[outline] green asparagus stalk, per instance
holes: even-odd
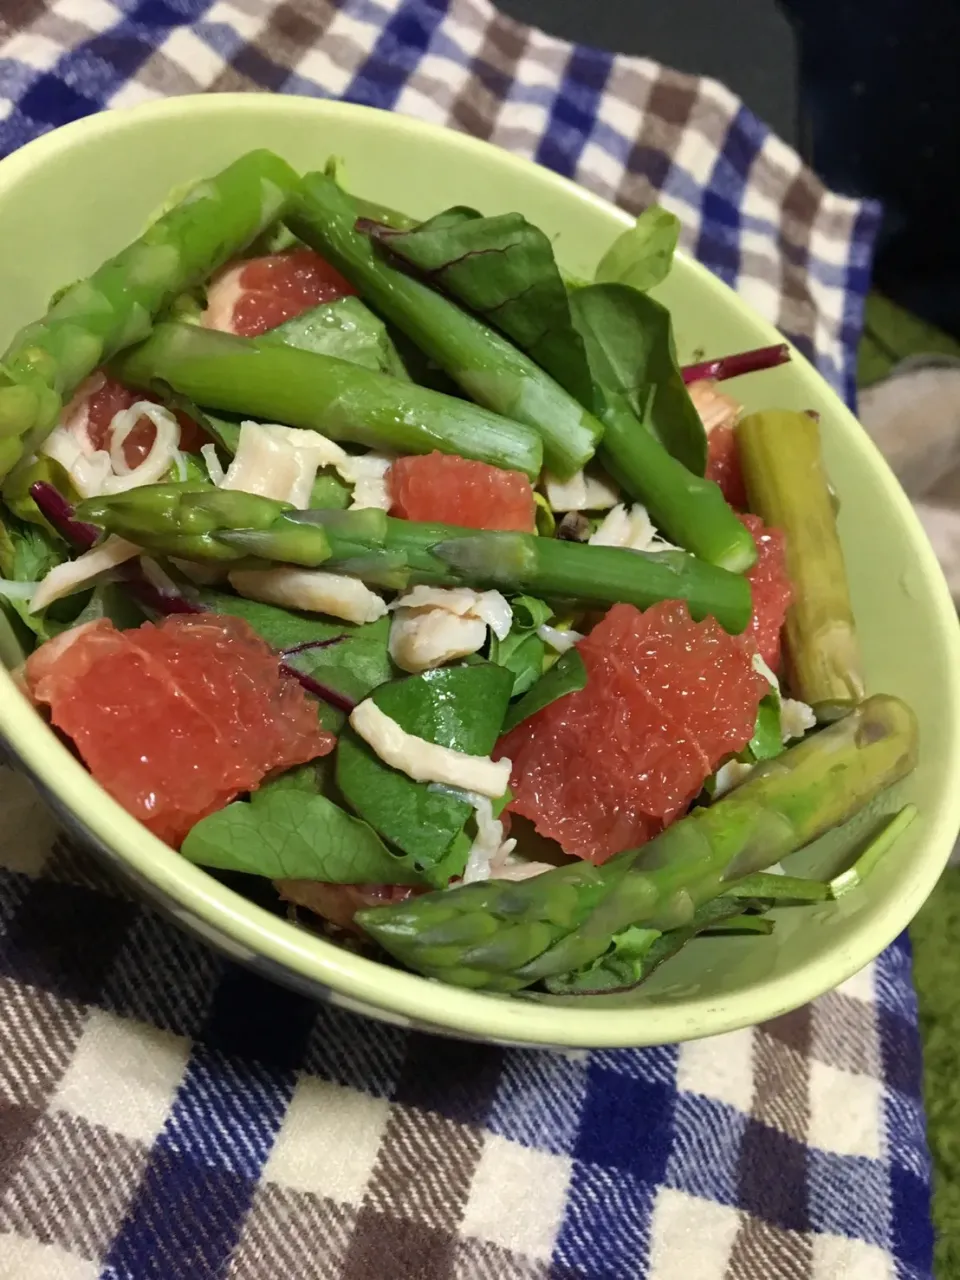
[[[536,477],[542,465],[542,443],[534,430],[475,405],[330,356],[282,345],[269,338],[256,341],[187,324],[167,323],[157,326],[148,340],[121,358],[114,367],[122,382],[147,388],[157,380],[204,407],[320,431],[334,439],[402,453],[423,454],[437,449]]]
[[[354,230],[358,212],[355,202],[328,175],[313,173],[304,178],[288,221],[296,235],[319,251],[346,275],[375,310],[404,333],[478,404],[534,429],[542,436],[545,464],[555,474],[566,479],[591,459],[603,431],[602,424],[543,370],[505,338],[437,292],[388,263],[368,237]]]
[[[811,705],[820,721],[832,721],[865,695],[862,668],[842,551],[837,532],[836,519],[821,454],[818,420],[801,412],[767,411],[747,416],[737,427],[739,453],[751,510],[785,533],[786,565],[794,596],[786,618],[787,652],[793,695]]]
[[[679,552],[643,554],[623,549],[586,545],[516,533],[499,533],[391,519],[381,511],[291,511],[285,504],[255,495],[170,483],[87,500],[77,508],[76,518],[127,538],[156,553],[190,559],[236,559],[243,556],[313,567],[323,564],[329,570],[361,578],[370,584],[400,588],[410,585],[497,587],[512,592],[570,598],[601,606],[623,601],[644,609],[662,599],[685,599],[695,619],[711,614],[731,632],[742,632],[750,618],[750,585],[741,577]]]
[[[57,421],[62,405],[87,375],[118,351],[148,336],[154,317],[184,290],[192,287],[241,250],[282,213],[299,178],[286,162],[267,150],[249,152],[213,178],[198,183],[179,204],[162,216],[138,239],[85,279],[68,288],[42,319],[25,327],[15,336],[0,365],[0,477],[5,476],[22,457],[31,455]]]
[[[669,539],[711,563],[735,572],[744,572],[752,567],[757,557],[756,545],[751,535],[727,503],[720,488],[714,481],[692,472],[669,453],[657,439],[629,415],[615,409],[604,415],[605,435],[598,455],[609,474],[614,477],[623,490],[643,502],[657,526]]]
[[[599,867],[578,862],[521,882],[494,880],[427,895],[393,907],[363,910],[356,921],[391,954],[412,969],[456,985],[512,992],[546,978],[579,969],[607,951],[614,935],[633,924],[663,931],[688,926],[701,906],[728,890],[733,883],[768,867],[851,817],[916,765],[917,725],[912,710],[896,698],[878,694],[864,702],[843,719],[758,768],[745,783],[712,806],[695,810],[643,847],[621,853]]]

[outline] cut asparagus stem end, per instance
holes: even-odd
[[[871,872],[916,818],[918,811],[915,805],[909,803],[885,823],[882,828],[872,839],[851,867],[829,882],[829,893],[832,898],[836,899],[862,885]]]

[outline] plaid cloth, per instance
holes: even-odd
[[[770,1024],[706,1041],[643,1051],[581,1052],[517,1051],[431,1038],[316,1005],[227,962],[134,901],[61,837],[23,779],[0,770],[0,957],[0,1278],[46,1280],[322,1277],[326,1280],[688,1280],[922,1280],[930,1276],[932,1237],[916,1011],[905,939],[838,991]],[[635,211],[655,196],[683,218],[686,246],[784,330],[849,397],[877,210],[830,194],[724,87],[649,63],[564,44],[499,16],[484,0],[54,0],[3,0],[0,22],[0,151],[89,111],[197,89],[258,89],[343,97],[448,123],[540,160]]]

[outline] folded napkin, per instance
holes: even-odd
[[[425,1036],[315,1004],[229,963],[134,900],[62,836],[23,778],[0,769],[0,1277],[12,1279],[307,1280],[833,1280],[923,1280],[930,1276],[932,1236],[916,1010],[905,938],[838,991],[764,1026],[690,1044],[638,1051],[568,1052],[508,1050]],[[500,16],[485,0],[5,0],[0,18],[0,154],[84,113],[175,93],[243,89],[342,97],[453,125],[559,170],[634,212],[655,198],[682,218],[685,246],[786,332],[849,399],[877,209],[833,195],[724,87],[641,60],[565,44]]]

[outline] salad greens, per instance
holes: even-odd
[[[352,816],[322,794],[312,794],[294,787],[268,787],[253,795],[249,802],[235,802],[199,821],[190,832],[180,850],[188,860],[223,871],[245,872],[280,879],[309,879],[332,883],[422,884],[422,877],[403,859],[390,852],[370,825]]]
[[[764,549],[716,484],[703,384],[772,367],[790,357],[784,345],[679,366],[670,311],[650,294],[669,275],[681,228],[673,214],[652,206],[604,252],[592,281],[574,280],[559,263],[552,238],[521,215],[454,206],[422,222],[347,193],[336,162],[301,178],[273,153],[258,150],[170,199],[142,236],[90,276],[59,291],[45,316],[16,334],[0,365],[0,649],[9,662],[73,629],[76,644],[178,616],[186,635],[216,637],[219,617],[223,637],[242,635],[276,681],[264,720],[304,721],[298,744],[214,792],[221,807],[197,804],[170,844],[213,872],[322,883],[346,896],[323,928],[353,927],[369,947],[431,978],[479,990],[581,996],[631,989],[700,934],[769,934],[780,912],[854,892],[916,814],[906,805],[840,874],[822,882],[780,873],[779,861],[855,815],[914,767],[918,744],[914,713],[893,696],[865,697],[853,615],[816,420],[775,409],[739,421],[734,401],[718,396],[741,463],[752,513],[784,532],[792,604],[787,614],[788,676],[779,694],[779,646],[761,644],[764,573],[746,577]],[[575,643],[613,606],[637,629],[641,613],[667,602],[663,613],[725,649],[749,690],[730,754],[721,731],[730,688],[703,688],[721,745],[705,749],[670,669],[640,675],[659,638],[634,630],[642,655]],[[638,738],[619,766],[672,797],[648,812],[574,760],[562,729],[610,697],[610,735],[635,722]],[[594,800],[615,833],[637,829],[646,844],[576,847],[563,811],[536,829],[562,832],[542,863],[533,858],[523,789],[548,788],[567,767],[581,789],[574,818],[590,824]],[[240,334],[228,288],[243,291],[240,257],[271,255],[267,274],[297,268],[291,294]],[[218,741],[215,661],[191,710]],[[675,756],[697,775],[679,816],[667,772]],[[534,787],[524,752],[539,742],[554,751]],[[170,658],[168,693],[179,709],[187,703],[182,668]],[[245,666],[234,674],[244,709],[261,693]],[[228,745],[241,754],[259,731],[250,713]],[[402,493],[398,455],[427,469]],[[39,704],[54,700],[38,691],[32,655],[22,675]],[[674,657],[690,665],[695,642],[679,639]],[[54,665],[72,643],[41,650]],[[786,746],[815,717],[825,726]],[[142,393],[162,405],[133,408]],[[391,903],[355,911],[357,900]]]
[[[337,748],[336,781],[345,800],[395,847],[408,854],[429,881],[444,884],[464,868],[450,863],[451,848],[474,811],[470,799],[413,779],[387,766],[351,728],[342,733]],[[379,686],[371,695],[374,702],[407,732],[432,743],[476,756],[489,756],[497,741],[510,696],[511,679],[505,669],[490,662],[460,667],[440,668]],[[461,844],[453,853],[467,854]]]
[[[529,689],[526,693],[511,705],[503,721],[502,731],[506,733],[547,706],[570,693],[582,690],[587,685],[587,672],[582,658],[576,649],[571,649],[560,657]]]
[[[642,212],[631,229],[623,233],[613,244],[600,261],[595,278],[598,283],[623,283],[643,293],[653,288],[666,278],[671,268],[681,229],[679,218],[654,204]]]
[[[497,332],[405,272],[389,264],[363,233],[356,230],[357,210],[352,200],[328,175],[317,173],[305,176],[289,221],[295,232],[343,272],[372,307],[402,331],[480,405],[534,429],[542,438],[545,464],[560,477],[568,477],[591,459],[602,432],[601,424],[542,369]]]

